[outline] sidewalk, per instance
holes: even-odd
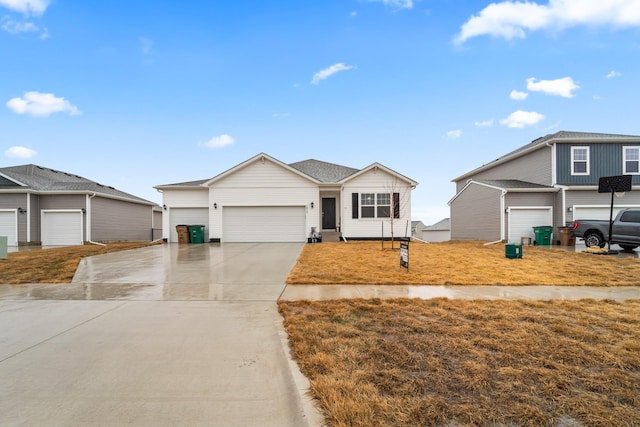
[[[289,301],[302,299],[313,300],[325,300],[347,298],[418,298],[425,299],[440,298],[463,299],[503,299],[507,300],[526,299],[535,299],[540,300],[557,299],[576,300],[588,298],[593,299],[610,299],[620,301],[628,299],[640,299],[640,286],[595,287],[591,286],[425,286],[385,285],[288,285],[279,299]]]

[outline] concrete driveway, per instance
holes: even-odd
[[[186,245],[168,244],[84,259],[71,285],[0,285],[0,425],[88,426],[107,425],[166,426],[170,425],[225,426],[301,426],[318,424],[320,419],[301,392],[307,385],[290,359],[283,343],[285,336],[275,302],[285,288],[285,279],[302,249],[303,244],[260,244]]]

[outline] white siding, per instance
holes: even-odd
[[[211,184],[209,192],[209,220],[210,228],[209,237],[225,240],[223,233],[224,225],[223,210],[229,207],[246,207],[287,206],[304,208],[305,224],[305,230],[310,231],[312,226],[318,228],[320,207],[319,192],[317,184],[267,159],[264,163],[258,160]],[[315,208],[310,208],[312,202]],[[213,208],[214,202],[217,208]]]
[[[208,208],[209,194],[207,188],[201,189],[175,189],[163,190],[163,204],[166,208],[162,216],[162,238],[170,241],[177,242],[177,235],[175,231],[175,227],[172,227],[171,218],[171,209],[176,208]],[[205,240],[207,236],[205,233]]]
[[[380,169],[374,169],[349,181],[344,185],[341,198],[343,205],[343,209],[340,215],[342,223],[342,234],[348,238],[378,238],[383,237],[387,238],[391,236],[391,226],[390,219],[368,218],[352,218],[352,193],[400,193],[400,218],[393,218],[394,238],[405,237],[410,237],[411,233],[411,187],[404,181]]]

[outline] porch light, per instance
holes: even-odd
[[[314,207],[314,202],[310,202],[312,203],[310,205],[313,210]]]
[[[20,214],[23,214],[27,212],[26,209],[25,209],[21,207],[20,207],[17,209]]]
[[[214,202],[213,206],[215,210],[216,208],[217,210],[217,203]]]

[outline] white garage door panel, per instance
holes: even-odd
[[[82,245],[83,243],[82,213],[79,211],[52,211],[54,212],[42,211],[42,246],[59,246]]]
[[[170,242],[178,243],[178,238],[176,228],[177,225],[204,225],[205,229],[204,233],[205,241],[208,241],[208,225],[209,221],[208,217],[209,215],[208,208],[172,208],[170,211]]]
[[[4,211],[0,213],[0,236],[6,236],[7,238],[8,246],[17,246],[17,220],[15,211]]]
[[[228,242],[306,242],[305,217],[305,207],[299,206],[273,206],[271,207],[225,207],[223,211],[223,241]]]
[[[532,242],[535,237],[533,227],[542,226],[552,226],[553,223],[552,212],[551,208],[542,208],[538,209],[509,209],[509,236],[508,241],[516,243],[520,243],[522,237],[530,237]]]
[[[609,220],[611,207],[607,206],[605,207],[574,207],[574,220]],[[620,210],[624,209],[624,207],[613,207],[613,217],[615,217]]]

